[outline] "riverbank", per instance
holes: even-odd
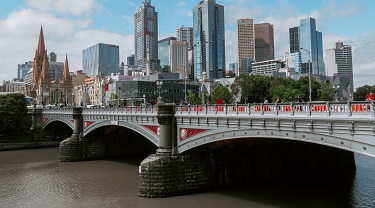
[[[32,142],[14,143],[0,143],[0,151],[10,150],[25,149],[37,148],[54,147],[58,147],[60,143],[59,141],[46,141],[42,142]]]
[[[21,133],[2,135],[0,135],[0,151],[11,150],[26,149],[37,148],[54,147],[58,147],[60,143],[60,141],[33,141],[32,137],[31,137],[30,133],[26,132],[21,132]]]

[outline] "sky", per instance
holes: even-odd
[[[17,66],[22,63],[33,60],[37,46],[40,27],[43,26],[45,41],[48,53],[53,52],[57,53],[57,61],[63,62],[67,53],[70,71],[82,70],[82,50],[99,43],[114,44],[120,46],[120,61],[126,62],[126,57],[134,53],[134,15],[138,7],[142,4],[143,0],[0,0],[0,81],[14,79],[17,75]],[[347,45],[351,45],[353,49],[354,87],[357,88],[366,84],[375,86],[375,14],[373,10],[375,6],[375,0],[216,0],[217,3],[223,5],[225,9],[226,50],[226,64],[237,62],[236,19],[253,18],[255,23],[267,22],[273,24],[275,40],[275,59],[283,59],[285,52],[289,51],[288,31],[290,27],[298,26],[301,19],[309,17],[315,18],[317,23],[317,30],[323,32],[323,47],[325,51],[333,48],[335,42],[340,41]],[[192,9],[199,4],[199,0],[152,0],[151,4],[157,9],[159,21],[159,39],[176,35],[176,29],[182,25],[192,27],[193,22]]]

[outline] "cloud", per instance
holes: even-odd
[[[17,77],[17,65],[28,61],[32,61],[37,47],[41,22],[43,22],[44,37],[48,53],[53,52],[57,53],[57,61],[63,62],[67,52],[69,60],[70,70],[74,71],[82,68],[82,50],[98,43],[107,43],[120,46],[120,60],[122,61],[134,51],[134,35],[129,35],[125,36],[110,32],[95,30],[87,30],[86,27],[92,20],[74,20],[59,18],[50,14],[31,9],[23,9],[12,13],[5,19],[0,21],[0,35],[1,39],[0,44],[0,71],[0,80],[10,80]]]
[[[190,17],[194,16],[193,15],[193,14],[192,10],[186,9],[180,9],[176,11],[179,12],[177,13]]]
[[[178,4],[179,7],[182,7],[187,5],[187,3],[182,1],[181,0]]]
[[[329,4],[325,4],[322,9],[314,11],[311,14],[315,16],[315,18],[322,22],[335,20],[336,19],[342,19],[351,17],[359,13],[363,10],[364,6],[360,3],[356,1],[354,2],[341,2],[338,4],[334,2],[330,2]]]
[[[71,14],[76,16],[80,16],[85,14],[89,14],[95,9],[100,9],[100,7],[96,0],[28,0],[27,3],[30,6],[38,10],[47,12],[47,11],[51,12],[52,11],[57,12],[63,14]]]

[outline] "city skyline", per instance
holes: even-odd
[[[142,0],[120,2],[112,0],[83,0],[79,1],[61,0],[16,0],[3,2],[0,11],[0,80],[9,80],[17,76],[17,65],[32,60],[37,46],[35,43],[38,37],[40,25],[43,25],[48,52],[54,52],[58,54],[68,54],[71,71],[82,69],[82,50],[98,43],[120,45],[120,61],[126,61],[126,57],[134,53],[134,14],[137,8],[142,4]],[[225,13],[226,67],[237,60],[237,45],[235,24],[237,19],[248,18],[254,19],[254,23],[260,23],[267,22],[274,25],[275,39],[275,59],[283,59],[284,52],[289,52],[288,29],[298,24],[301,19],[311,17],[317,19],[317,29],[323,33],[323,47],[325,51],[333,48],[335,42],[340,41],[347,45],[353,45],[353,64],[355,88],[359,87],[365,84],[374,85],[371,75],[375,75],[375,51],[375,29],[368,26],[366,20],[374,19],[371,9],[375,7],[375,2],[370,0],[352,1],[325,1],[307,2],[302,5],[297,0],[271,1],[216,0],[216,2],[224,6]],[[192,10],[200,1],[177,1],[172,3],[169,1],[153,0],[152,4],[156,9],[159,15],[159,40],[163,38],[176,35],[176,28],[183,26],[192,27],[193,21]],[[63,56],[58,56],[58,61],[63,61]]]

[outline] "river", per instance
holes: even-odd
[[[188,195],[157,199],[142,198],[137,196],[139,179],[138,172],[138,166],[143,158],[133,158],[110,160],[104,160],[64,163],[58,162],[59,148],[46,148],[42,149],[34,149],[0,152],[0,208],[46,207],[50,208],[95,207],[138,207],[142,208],[159,207],[185,208],[190,207],[209,208],[234,207],[259,208],[282,207],[309,208],[334,207],[343,208],[347,207],[362,208],[375,207],[375,158],[360,155],[356,155],[357,170],[355,174],[336,174],[332,177],[321,177],[317,180],[307,179],[290,179],[283,181],[224,188],[207,192]]]

